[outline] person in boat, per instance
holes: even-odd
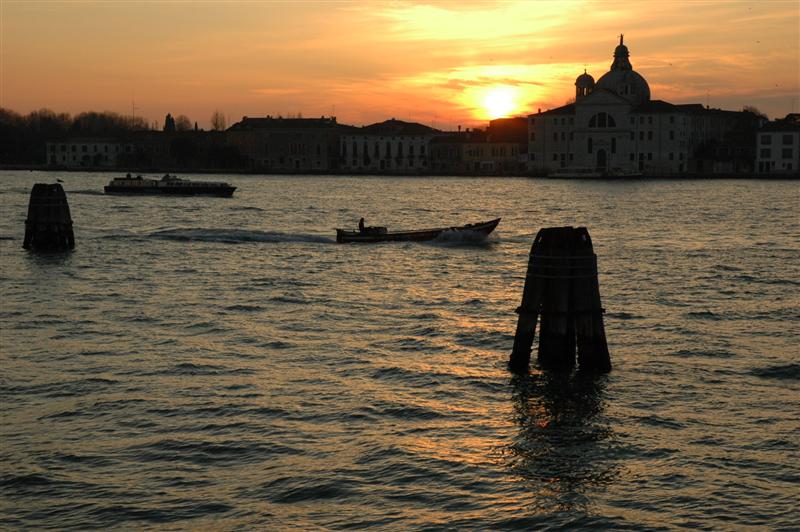
[[[361,217],[358,224],[358,229],[360,233],[363,233],[365,230],[365,222],[363,217]]]

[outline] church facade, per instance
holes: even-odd
[[[610,70],[597,80],[585,72],[575,80],[575,103],[528,116],[529,136],[528,169],[533,173],[551,175],[567,174],[636,175],[676,175],[714,171],[701,153],[722,143],[731,132],[744,127],[756,117],[751,113],[707,109],[700,104],[678,105],[651,99],[650,89],[646,79],[632,68],[629,51],[621,35]]]

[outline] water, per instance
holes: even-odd
[[[800,191],[797,182],[719,181],[588,182],[477,178],[387,178],[216,176],[240,187],[232,199],[103,196],[102,187],[111,175],[4,172],[0,174],[1,350],[0,526],[7,528],[88,528],[437,529],[522,529],[596,526],[617,529],[795,527],[799,521],[800,379]],[[588,225],[599,257],[600,281],[614,371],[606,377],[558,377],[533,370],[529,378],[514,378],[506,371],[530,246],[540,226]],[[29,191],[34,182],[52,182],[63,179],[75,223],[76,249],[70,254],[38,255],[21,250]],[[452,242],[338,245],[332,228],[355,225],[361,215],[371,224],[403,228],[472,222],[503,216],[497,232],[484,244]]]

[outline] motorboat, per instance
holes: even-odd
[[[342,243],[356,242],[361,243],[370,243],[390,241],[427,241],[439,238],[462,237],[481,239],[487,237],[497,226],[502,218],[498,218],[489,221],[457,226],[428,229],[397,231],[389,231],[387,227],[365,227],[361,230],[336,229],[337,235],[337,242]]]

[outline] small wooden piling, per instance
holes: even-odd
[[[579,368],[583,371],[610,372],[611,366],[604,330],[597,272],[597,261],[588,231],[585,227],[542,228],[534,240],[531,250],[521,305],[516,311],[519,315],[512,353],[509,364],[511,371],[528,372],[537,319],[541,317],[538,359],[540,366],[546,369],[568,371],[574,368],[577,347]]]
[[[44,251],[62,251],[74,248],[74,235],[68,202],[63,187],[59,184],[47,184],[37,183],[32,188],[29,201],[28,215],[25,224],[25,233],[23,248]]]

